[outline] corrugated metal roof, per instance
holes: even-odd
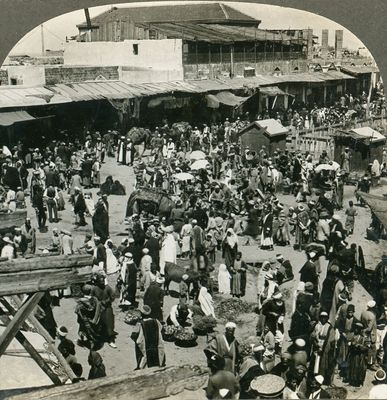
[[[340,67],[341,71],[352,74],[356,75],[360,74],[376,72],[379,72],[379,69],[375,66],[351,66],[345,65]]]
[[[135,84],[118,81],[88,81],[79,83],[57,84],[52,86],[27,88],[18,86],[8,86],[0,87],[0,108],[24,107],[41,105],[66,103],[74,101],[86,101],[108,99],[126,99],[164,94],[170,94],[175,92],[188,93],[203,93],[245,89],[248,88],[252,89],[284,83],[322,83],[328,80],[349,79],[353,78],[336,70],[324,73],[299,73],[277,76],[259,76],[244,78],[233,78],[194,80]]]
[[[386,137],[377,131],[373,129],[370,127],[363,127],[359,128],[351,129],[351,131],[365,139],[369,139],[371,143],[373,143],[381,141],[386,141]]]
[[[297,39],[293,36],[283,33],[278,33],[260,29],[253,26],[234,26],[218,24],[203,24],[184,22],[169,22],[167,23],[141,23],[136,25],[144,29],[152,29],[169,38],[189,40],[192,41],[202,41],[218,43],[227,43],[251,41],[272,41],[283,42],[284,44],[297,43],[301,44],[306,40],[301,38]]]
[[[58,104],[71,102],[71,99],[67,97],[53,92],[47,88],[42,86],[40,87],[34,87],[30,88],[18,86],[5,86],[0,88],[0,108],[22,107],[52,104]]]
[[[11,112],[1,112],[0,115],[0,125],[3,126],[9,126],[17,122],[28,121],[28,120],[32,120],[36,119],[25,111],[13,111]]]
[[[339,71],[329,71],[325,72],[313,72],[313,74],[315,74],[319,76],[323,80],[327,81],[344,80],[350,80],[355,79],[354,77]]]
[[[276,120],[272,119],[267,119],[265,120],[257,120],[252,122],[247,126],[240,131],[240,134],[242,134],[250,131],[252,127],[257,126],[258,128],[262,128],[265,129],[265,133],[269,136],[272,137],[274,136],[288,134],[289,130]]]
[[[256,24],[260,21],[225,4],[219,3],[205,3],[203,4],[184,4],[155,6],[149,7],[150,6],[139,7],[113,8],[91,19],[91,23],[94,27],[107,22],[123,21],[123,20],[148,23],[157,22],[190,21],[198,21],[210,23],[215,22],[228,23],[226,22],[237,21],[244,23]],[[84,23],[76,26],[86,28],[88,24]]]

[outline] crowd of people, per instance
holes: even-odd
[[[338,165],[324,151],[317,160],[313,154],[278,149],[270,153],[263,145],[259,150],[239,148],[237,132],[249,122],[240,118],[217,125],[172,130],[166,122],[149,134],[148,143],[139,145],[129,136],[120,136],[115,132],[87,134],[85,143],[54,142],[45,149],[30,151],[19,144],[8,154],[0,153],[4,213],[26,208],[26,192],[36,213],[37,227],[42,233],[47,232],[47,214],[52,233],[49,245],[37,248],[36,231],[29,217],[22,226],[4,235],[1,257],[12,259],[41,251],[66,255],[82,252],[93,255],[93,280],[82,286],[46,294],[41,303],[41,322],[52,336],[60,338],[59,349],[80,380],[83,369],[76,356],[76,348],[65,326],[57,327],[51,308],[61,297],[78,296],[75,312],[79,327],[79,344],[89,349],[90,379],[106,376],[106,370],[99,351],[104,344],[117,349],[113,303],[118,300],[122,311],[137,310],[139,319],[131,335],[138,369],[168,364],[163,338],[167,326],[183,329],[191,326],[195,315],[217,318],[213,296],[240,298],[246,297],[249,269],[242,247],[247,245],[256,249],[257,258],[264,257],[259,273],[264,284],[256,289],[257,319],[251,347],[244,350],[237,338],[238,326],[233,320],[226,323],[224,333],[215,334],[203,354],[211,371],[206,391],[208,398],[257,398],[259,391],[254,383],[260,376],[269,374],[281,377],[283,385],[278,398],[329,398],[326,388],[332,387],[335,377],[354,387],[363,386],[367,369],[376,371],[375,378],[381,385],[386,381],[387,361],[387,255],[376,268],[375,283],[380,293],[363,308],[355,310],[352,300],[354,284],[358,271],[357,244],[350,244],[356,223],[358,203],[344,203],[344,186],[351,168],[351,152],[346,148]],[[108,157],[115,158],[117,164],[134,167],[136,189],[163,193],[169,206],[139,199],[127,210],[126,227],[129,233],[118,243],[109,233],[109,195],[125,195],[126,188],[111,176],[101,183],[101,170]],[[85,233],[83,247],[74,249],[73,232],[59,228],[61,212],[68,206],[72,207],[75,229],[87,225],[87,216],[92,218],[92,233]],[[273,250],[290,246],[305,255],[306,261],[297,275],[294,270],[294,261]],[[170,281],[178,284],[178,299],[168,311],[164,307],[164,297],[168,295]],[[366,173],[355,188],[360,202],[362,192],[368,192],[373,182]],[[297,284],[289,311],[283,286],[295,280]],[[93,188],[98,188],[97,199],[93,199]],[[271,254],[276,254],[274,262],[270,262]],[[290,196],[285,204],[283,194]]]

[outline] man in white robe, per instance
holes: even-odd
[[[173,233],[173,226],[168,226],[163,229],[165,233],[162,243],[160,253],[160,274],[164,276],[165,267],[165,263],[168,262],[176,264],[177,253],[176,242]]]

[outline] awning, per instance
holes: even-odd
[[[278,86],[265,86],[267,87],[263,87],[259,88],[260,93],[263,94],[270,96],[285,95],[289,95],[289,94],[280,89]]]
[[[206,95],[207,102],[207,106],[210,108],[218,108],[220,103],[224,104],[225,105],[233,107],[237,107],[249,99],[249,97],[245,97],[237,96],[232,93],[227,91],[223,91],[216,94],[212,94]]]
[[[357,192],[365,201],[385,228],[387,228],[387,200],[385,197],[379,196],[374,195],[361,192]]]
[[[4,112],[0,113],[0,125],[3,126],[9,126],[15,123],[20,122],[32,120],[36,119],[35,118],[25,111],[14,111],[10,112]]]

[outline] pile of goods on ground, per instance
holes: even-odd
[[[196,334],[201,335],[206,335],[207,333],[211,333],[217,325],[217,322],[215,318],[211,316],[208,316],[194,315],[193,320],[193,329]]]
[[[225,321],[229,321],[238,322],[241,314],[249,313],[253,312],[256,307],[256,304],[247,302],[241,299],[237,298],[230,298],[228,299],[224,299],[219,302],[215,307],[215,314],[221,319]]]

